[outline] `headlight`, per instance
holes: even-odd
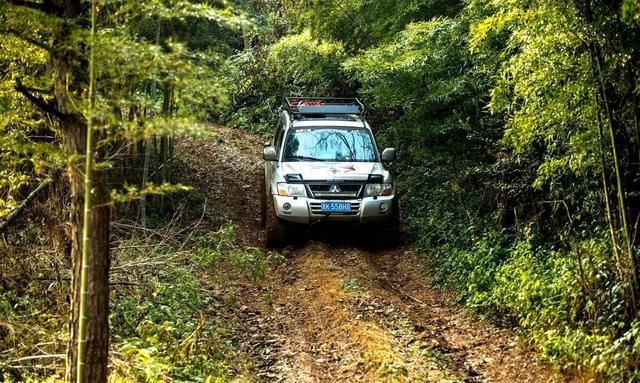
[[[306,190],[304,184],[296,184],[278,183],[278,195],[283,196],[302,197],[306,196]]]
[[[383,184],[367,184],[365,188],[365,197],[380,196],[387,196],[392,194],[393,190],[393,183],[385,183]]]

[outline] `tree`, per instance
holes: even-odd
[[[33,114],[52,118],[50,128],[59,138],[66,153],[64,157],[71,191],[71,254],[72,268],[70,326],[66,379],[71,381],[103,382],[107,380],[109,277],[109,228],[113,205],[112,194],[119,200],[118,193],[113,194],[108,185],[110,145],[123,140],[132,140],[153,134],[186,134],[202,130],[191,118],[174,119],[166,118],[151,121],[141,118],[122,119],[122,109],[131,106],[137,109],[154,100],[130,91],[140,85],[159,80],[185,87],[202,81],[198,78],[207,68],[195,66],[205,58],[187,51],[182,44],[168,41],[162,46],[139,39],[130,27],[133,20],[187,18],[197,18],[213,24],[232,24],[233,14],[207,4],[184,1],[169,1],[161,3],[100,2],[100,9],[105,10],[90,24],[100,26],[99,33],[93,37],[89,31],[89,8],[86,1],[74,0],[36,2],[12,0],[0,2],[4,23],[0,33],[13,36],[24,43],[9,45],[3,63],[21,55],[19,49],[26,45],[35,47],[46,55],[37,73],[19,72],[25,78],[3,79],[2,84],[12,81],[14,89],[37,109]],[[161,193],[172,189],[168,186],[148,187],[127,188],[128,197],[139,198],[149,191]],[[81,317],[86,338],[79,338]],[[218,100],[209,93],[207,102],[215,104]],[[17,138],[2,136],[16,146]],[[16,132],[29,123],[11,127]],[[89,135],[88,122],[96,126]],[[32,112],[26,107],[16,112]],[[85,342],[83,347],[78,348],[78,342]],[[95,141],[95,149],[87,145]],[[19,158],[22,152],[12,153]],[[91,193],[85,194],[85,185]],[[79,361],[84,366],[79,370]],[[79,350],[85,353],[81,358]]]
[[[54,119],[54,130],[59,133],[64,147],[73,157],[82,158],[86,150],[87,136],[87,121],[79,106],[80,101],[87,98],[88,80],[86,48],[81,47],[77,39],[87,21],[86,9],[80,0],[46,1],[41,3],[17,1],[9,1],[8,28],[15,29],[12,25],[27,21],[27,25],[37,25],[40,21],[46,28],[25,31],[24,39],[47,50],[49,58],[48,72],[53,88],[53,98],[46,98],[33,92],[18,79],[14,88],[40,110]],[[82,170],[75,166],[75,161],[69,161],[68,173],[71,190],[72,232],[71,258],[73,262],[70,325],[70,342],[68,350],[67,381],[88,381],[97,382],[106,381],[107,376],[108,334],[108,297],[110,199],[105,170],[97,168],[92,177],[91,212],[91,225],[86,231],[91,240],[87,245],[91,255],[87,260],[86,269],[89,286],[86,315],[86,327],[87,333],[86,346],[87,354],[83,377],[77,377],[77,358],[78,324],[80,316],[80,289],[83,234],[83,211],[85,196]],[[39,40],[28,33],[34,33],[45,40]]]

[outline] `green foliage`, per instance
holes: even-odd
[[[234,324],[224,319],[221,314],[232,307],[235,293],[231,285],[243,276],[252,283],[261,284],[272,262],[279,260],[275,255],[266,255],[259,249],[238,246],[233,226],[224,226],[214,232],[183,234],[170,224],[157,229],[133,230],[128,226],[129,235],[114,244],[110,319],[112,352],[110,381],[119,382],[204,381],[227,382],[246,372],[250,365],[248,357],[237,350],[233,340]],[[47,254],[17,257],[14,253],[9,260],[17,259],[8,270],[2,269],[3,284],[0,290],[0,346],[8,352],[0,363],[0,370],[7,371],[4,381],[58,381],[64,369],[63,359],[52,358],[35,361],[47,369],[15,370],[11,361],[25,355],[63,354],[67,341],[67,304],[64,300],[68,290],[67,274],[55,275],[66,266],[64,258],[46,248],[45,236],[34,226],[23,238],[11,239],[13,244],[25,244],[31,237],[43,238],[41,248],[32,245],[31,250]]]
[[[26,197],[24,190],[44,178],[47,168],[66,161],[66,157],[60,150],[45,144],[47,136],[52,135],[46,117],[15,90],[15,81],[20,80],[30,87],[46,89],[51,88],[51,83],[43,74],[46,70],[48,55],[44,49],[22,39],[19,32],[25,28],[25,24],[17,25],[17,20],[30,20],[31,13],[26,10],[17,10],[0,4],[6,22],[0,29],[0,70],[3,74],[0,78],[0,217],[7,215],[15,208],[22,198]],[[41,25],[27,24],[38,31],[46,27],[46,22]],[[3,32],[10,29],[11,33]]]
[[[623,0],[622,11],[623,17],[627,23],[634,23],[637,25],[640,21],[640,1],[636,0]]]
[[[234,372],[234,366],[227,361],[235,357],[226,325],[218,320],[204,316],[208,307],[213,303],[211,298],[202,293],[199,283],[188,269],[178,268],[173,271],[148,281],[148,285],[141,295],[123,296],[117,299],[115,303],[119,310],[110,317],[114,332],[115,347],[122,355],[112,373],[112,380],[117,381],[164,381],[168,379],[189,380],[193,379],[227,381]]]
[[[0,362],[0,379],[9,382],[42,382],[44,372],[52,376],[48,381],[59,381],[64,369],[64,358],[55,357],[32,361],[45,367],[38,373],[33,370],[12,368],[16,365],[29,365],[29,362],[13,362],[18,358],[28,356],[45,354],[58,355],[64,354],[68,339],[66,303],[65,298],[68,293],[68,260],[52,246],[51,231],[61,229],[57,227],[51,227],[53,222],[45,219],[31,221],[18,233],[6,233],[0,248],[0,262],[3,266],[0,271],[0,348],[4,351]]]
[[[85,75],[90,37],[89,30],[76,25],[69,25],[72,37],[54,49],[65,49],[70,59],[71,83],[79,82],[78,89],[71,89],[64,112],[90,116],[97,121],[99,139],[97,152],[110,156],[114,147],[120,147],[124,141],[134,142],[141,137],[156,135],[173,136],[202,134],[205,121],[218,117],[227,101],[214,75],[217,68],[230,53],[228,37],[247,20],[229,5],[211,1],[199,2],[174,0],[141,2],[121,1],[102,1],[100,6],[95,47],[95,62],[97,81],[96,107],[90,110],[87,98]],[[81,161],[80,155],[67,155],[59,149],[62,142],[58,123],[51,110],[54,105],[53,81],[56,69],[50,67],[53,33],[60,25],[59,20],[40,11],[2,1],[0,5],[2,22],[0,29],[0,116],[0,217],[7,215],[46,174],[48,170]],[[33,97],[51,105],[49,109],[34,105],[18,88],[20,84]],[[151,119],[169,96],[170,101],[162,119]],[[164,92],[151,92],[152,83]],[[99,164],[105,168],[111,164]]]
[[[265,136],[269,136],[272,132],[276,117],[275,109],[277,105],[277,94],[274,89],[276,85],[264,70],[264,52],[243,51],[228,58],[217,73],[221,85],[227,94],[231,95],[231,102],[227,110],[222,115],[223,122],[232,127],[241,129]]]
[[[439,0],[413,0],[401,2],[389,0],[357,0],[341,1],[333,0],[329,1],[313,0],[304,2],[285,2],[297,28],[301,30],[309,28],[313,31],[314,37],[342,41],[349,52],[356,52],[363,48],[367,48],[386,41],[392,36],[401,31],[412,21],[425,21],[437,16],[452,16],[461,6],[461,1]]]
[[[136,185],[124,185],[124,192],[120,192],[114,189],[111,192],[111,198],[114,203],[123,203],[141,199],[148,195],[165,195],[169,193],[182,192],[191,190],[190,187],[179,184],[171,184],[167,183],[160,185],[156,185],[152,183],[148,183],[143,189],[139,189]]]
[[[215,273],[220,267],[221,263],[227,263],[243,272],[248,279],[253,283],[257,283],[264,278],[270,270],[268,265],[272,262],[280,263],[283,257],[276,253],[269,253],[266,257],[261,249],[250,247],[244,247],[238,246],[235,234],[235,226],[230,224],[221,228],[215,232],[210,232],[199,237],[198,240],[199,245],[196,251],[196,261],[199,265],[208,269]]]
[[[301,34],[284,37],[270,48],[265,61],[265,68],[279,86],[280,94],[284,96],[305,90],[308,94],[315,95],[336,94],[343,82],[340,71],[340,64],[345,56],[342,44],[314,39],[307,29]]]
[[[592,175],[599,170],[600,162],[599,152],[592,149],[598,147],[598,116],[590,55],[583,43],[587,38],[571,4],[566,2],[549,2],[543,6],[534,7],[513,5],[497,6],[496,13],[482,20],[473,27],[472,46],[476,47],[487,35],[507,29],[511,32],[507,47],[509,51],[516,52],[503,64],[498,82],[492,90],[492,98],[490,106],[494,112],[502,112],[508,115],[503,142],[514,149],[515,154],[539,151],[541,146],[545,148],[545,161],[538,170],[535,186],[553,185],[555,179],[569,173],[580,176]],[[569,137],[565,140],[559,140],[555,137]]]
[[[220,62],[217,53],[210,49],[199,52],[190,51],[185,44],[168,39],[161,47],[136,36],[135,32],[122,28],[114,29],[106,28],[101,30],[96,42],[98,77],[98,111],[94,111],[94,115],[101,119],[103,128],[107,130],[110,140],[124,139],[131,140],[142,136],[148,137],[154,134],[179,136],[200,134],[204,127],[198,121],[204,121],[220,112],[219,108],[226,102],[224,95],[220,93],[213,76],[212,68]],[[120,113],[113,113],[114,106],[129,111],[133,108],[150,108],[160,110],[158,98],[154,99],[144,88],[138,89],[139,84],[149,84],[155,82],[170,86],[177,95],[173,100],[173,108],[177,109],[176,118],[169,117],[152,119],[127,116],[126,121]]]
[[[87,30],[89,7],[78,3],[78,9],[58,15],[58,9],[77,3],[0,2],[0,217],[7,215],[46,174],[66,166],[73,181],[81,172],[85,127],[96,126],[96,151],[88,150],[100,170],[105,170],[110,185],[125,190],[123,194],[113,193],[113,199],[104,203],[129,201],[150,194],[184,191],[184,186],[165,183],[123,186],[110,167],[136,149],[141,138],[203,134],[206,120],[217,117],[226,100],[214,78],[214,71],[230,50],[226,38],[247,21],[222,1],[132,1],[99,1],[97,36]],[[135,282],[119,281],[126,286],[138,286],[138,282],[149,282],[149,286],[124,292],[116,288],[114,299],[127,312],[111,311],[139,324],[127,337],[117,339],[119,355],[131,362],[118,379],[133,381],[164,381],[169,375],[178,380],[227,380],[237,366],[229,367],[225,359],[230,353],[223,324],[203,320],[209,306],[199,281],[190,273],[192,265],[185,258],[179,263],[170,262],[186,253],[171,239],[140,256],[148,256],[150,264],[161,260],[174,267],[163,269],[164,274],[150,276],[146,268],[138,275],[127,275]],[[41,338],[57,336],[64,331],[67,316],[46,305],[27,305],[25,299],[38,300],[50,293],[63,301],[64,294],[51,288],[70,278],[61,270],[69,270],[69,264],[55,264],[56,274],[46,265],[38,264],[38,271],[45,270],[44,282],[36,282],[27,274],[4,279],[0,292],[6,311],[9,353],[40,354]],[[263,260],[261,251],[234,249],[233,259],[247,269]],[[45,234],[67,246],[80,228],[76,227]],[[96,83],[95,107],[90,99],[88,66],[95,67]],[[19,367],[6,366],[13,379],[30,379],[29,368],[24,376]],[[267,270],[262,263],[250,271],[250,277],[257,281]],[[54,358],[41,374],[60,372],[58,360]],[[37,335],[22,338],[26,346],[17,345],[17,334],[37,331]],[[29,254],[11,254],[15,257],[50,258],[48,253]],[[20,316],[33,316],[30,329],[20,325]],[[168,141],[162,141],[162,166],[166,165]],[[103,243],[103,254],[93,254],[93,258],[108,257],[110,243]],[[105,193],[106,183],[96,184],[95,196]],[[51,321],[40,312],[48,312],[55,320],[55,328],[45,328]],[[54,302],[56,310],[65,311],[69,308],[62,302]],[[122,178],[127,178],[124,169],[136,164],[124,163]],[[108,222],[97,231],[109,232]],[[155,297],[160,301],[159,307],[149,303]],[[59,349],[61,343],[56,340],[48,343]],[[59,148],[63,145],[74,153],[66,153]],[[5,339],[3,314],[1,338]],[[146,264],[136,257],[136,266]],[[49,291],[41,287],[49,281]],[[36,219],[48,219],[44,213]],[[114,334],[122,330],[115,325]],[[94,226],[86,224],[85,232]],[[162,182],[167,181],[163,169]],[[4,294],[14,289],[16,294]],[[141,248],[153,247],[146,243]]]
[[[342,280],[341,287],[345,293],[365,298],[369,298],[369,293],[367,289],[361,285],[358,279],[354,278],[350,278],[352,279]]]
[[[621,321],[624,312],[622,289],[611,273],[612,264],[607,241],[589,239],[578,243],[570,252],[550,251],[534,246],[535,240],[524,238],[513,246],[509,260],[499,267],[490,294],[493,304],[507,310],[521,328],[532,333],[532,339],[539,347],[543,356],[567,370],[595,371],[604,379],[616,381],[633,381],[634,373],[628,369],[628,363],[638,358],[638,350],[632,347],[626,348],[620,347],[621,342],[636,342],[630,332],[620,337],[619,329],[626,327]]]
[[[271,135],[277,116],[276,110],[284,98],[293,94],[307,94],[311,95],[342,94],[346,85],[340,69],[341,62],[346,58],[342,45],[338,43],[313,38],[308,30],[302,33],[286,37],[274,44],[256,51],[243,51],[229,58],[219,72],[220,83],[231,97],[232,101],[229,110],[223,116],[224,122],[231,126],[240,128],[266,136]]]
[[[468,138],[481,137],[486,140],[487,131],[474,124],[479,116],[477,109],[480,81],[473,71],[464,36],[467,23],[461,19],[437,18],[430,21],[410,24],[390,42],[356,55],[345,63],[344,68],[353,82],[363,85],[360,91],[367,105],[379,111],[390,111],[399,117],[390,119],[390,129],[382,136],[390,140],[387,144],[395,146],[403,153],[404,164],[411,168],[428,169],[435,162],[442,160],[442,155],[468,151]],[[437,146],[438,150],[428,151],[422,150],[427,145]],[[450,69],[457,68],[454,75]],[[472,157],[479,157],[470,152]]]
[[[396,36],[393,42],[375,48],[365,52],[348,61],[345,65],[345,69],[352,74],[352,78],[362,84],[362,92],[373,106],[384,109],[402,108],[406,113],[421,116],[423,111],[454,101],[459,101],[469,94],[468,89],[470,84],[465,76],[453,77],[443,76],[453,65],[462,70],[467,56],[465,40],[459,38],[464,33],[465,25],[458,20],[439,18],[428,22],[412,23]]]

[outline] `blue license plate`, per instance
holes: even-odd
[[[321,205],[321,212],[332,213],[342,213],[351,212],[351,203],[347,202],[322,202]]]

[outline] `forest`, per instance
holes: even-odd
[[[489,349],[455,347],[455,335],[506,331],[530,364],[505,364],[504,368],[534,375],[529,381],[640,382],[640,0],[144,0],[0,0],[0,381],[12,382],[453,381],[526,381],[499,369]],[[263,165],[258,153],[273,133],[281,106],[287,96],[359,97],[380,147],[395,147],[399,157],[391,166],[399,184],[403,244],[398,249],[370,251],[356,245],[312,240],[305,246],[273,251],[261,246],[256,201]],[[298,338],[331,337],[329,329],[353,335],[325,341],[333,351],[308,351],[311,362],[296,356]],[[375,329],[389,338],[384,349],[366,336]],[[430,302],[451,315],[426,319]],[[414,341],[418,334],[432,331],[434,339]],[[348,356],[334,357],[342,341]],[[509,361],[520,360],[509,351],[501,351]],[[501,342],[495,334],[485,342]]]

